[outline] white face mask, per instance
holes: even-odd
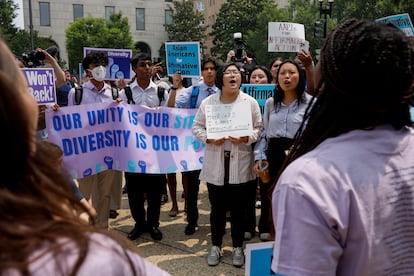
[[[96,81],[101,82],[105,79],[106,72],[106,68],[105,67],[101,65],[102,66],[98,66],[91,70],[92,76]]]

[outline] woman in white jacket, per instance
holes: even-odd
[[[242,266],[244,262],[243,244],[244,236],[243,217],[247,191],[247,183],[256,177],[253,168],[253,160],[252,143],[257,141],[262,124],[262,120],[259,105],[255,99],[239,90],[242,80],[240,68],[236,63],[226,63],[217,71],[216,80],[216,85],[221,91],[210,96],[203,101],[196,115],[192,129],[195,136],[202,142],[206,144],[203,166],[200,175],[200,180],[207,182],[211,209],[210,218],[212,237],[212,246],[208,255],[208,264],[212,266],[216,265],[220,262],[222,239],[225,233],[226,217],[226,210],[231,209],[231,233],[233,245],[232,261],[234,266]],[[210,105],[236,104],[247,101],[249,108],[246,112],[251,112],[253,132],[248,136],[238,137],[228,136],[210,140],[207,136],[207,128],[206,107]]]

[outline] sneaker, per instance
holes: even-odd
[[[209,266],[215,266],[219,264],[221,256],[221,251],[220,247],[216,246],[212,246],[208,254],[207,261]]]
[[[271,234],[269,233],[261,233],[259,237],[261,241],[270,241],[271,239]]]
[[[244,235],[244,240],[247,240],[248,241],[252,239],[252,235],[251,232],[245,232]]]
[[[243,248],[239,247],[237,247],[233,249],[232,256],[232,262],[233,266],[240,267],[244,265],[245,258],[243,250]]]

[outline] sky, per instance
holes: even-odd
[[[24,29],[23,9],[23,5],[22,1],[24,0],[13,0],[18,6],[18,10],[16,10],[17,16],[14,20],[14,22],[15,26],[19,28]]]

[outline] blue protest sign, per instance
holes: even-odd
[[[400,29],[408,36],[414,36],[414,28],[409,15],[408,13],[403,13],[405,14],[401,14],[393,15],[377,19],[375,20],[378,22],[390,22],[397,26]]]
[[[201,75],[200,58],[200,47],[199,42],[166,42],[165,47],[166,51],[167,65],[167,74],[171,76],[177,71],[181,71],[181,76],[186,77],[198,77]]]
[[[262,116],[263,116],[265,103],[268,98],[272,97],[274,93],[275,85],[273,84],[242,84],[241,88],[239,89],[245,93],[251,96],[256,99],[260,107]]]
[[[253,243],[246,244],[246,255],[245,272],[245,276],[264,276],[277,275],[281,276],[280,274],[276,274],[271,271],[271,262],[273,254],[273,249],[274,241],[267,242]]]

